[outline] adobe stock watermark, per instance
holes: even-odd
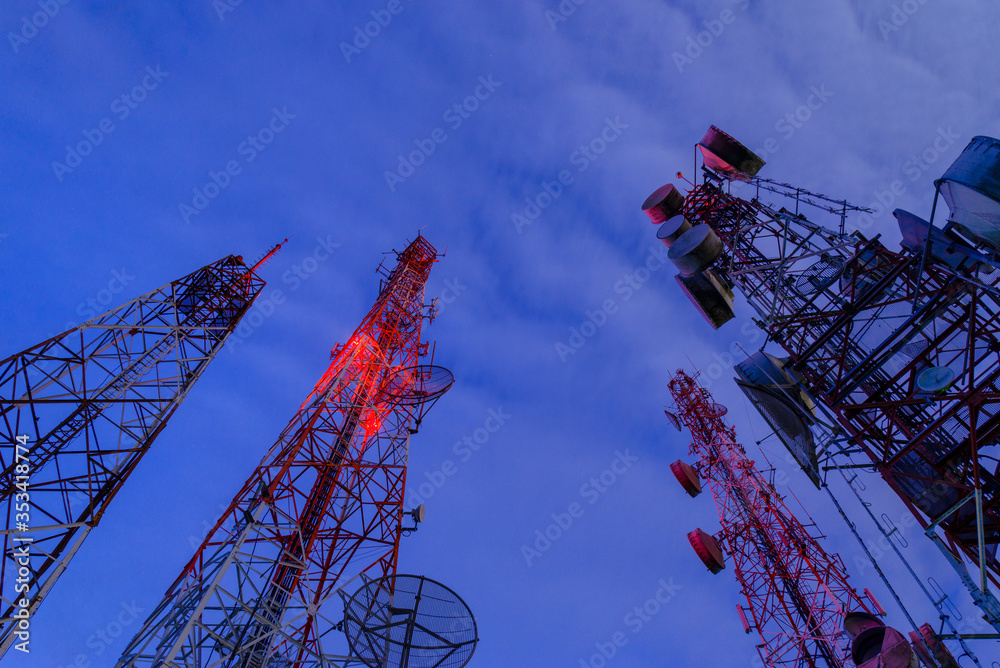
[[[731,9],[727,8],[722,10],[717,18],[701,22],[705,29],[699,32],[693,37],[689,35],[686,40],[687,43],[683,53],[679,51],[673,52],[672,59],[679,72],[683,73],[686,67],[702,56],[706,50],[710,48],[725,31],[727,27],[735,22],[738,14]],[[730,0],[731,3],[737,7],[738,11],[743,12],[749,7],[749,0]]]
[[[414,140],[415,149],[405,156],[401,153],[398,157],[398,165],[394,171],[385,170],[384,177],[390,192],[395,192],[398,185],[403,183],[434,154],[438,146],[446,142],[449,138],[443,127],[437,127],[429,133],[427,138]],[[470,95],[446,109],[442,115],[442,119],[452,131],[458,130],[484,102],[488,100],[503,83],[495,80],[492,74],[478,77],[478,84]]]
[[[116,127],[111,117],[105,117],[98,122],[95,128],[82,130],[83,138],[74,145],[67,145],[64,162],[52,161],[52,167],[56,178],[61,184],[66,174],[71,173],[83,163],[84,158],[92,154],[97,146],[101,145],[105,139],[113,133]],[[122,122],[147,99],[149,93],[156,90],[170,73],[162,71],[158,65],[154,68],[148,66],[144,69],[146,73],[132,89],[114,98],[110,104],[110,111]]]
[[[575,522],[585,514],[586,508],[582,503],[574,501],[568,505],[565,512],[550,514],[552,522],[542,529],[535,529],[534,540],[531,544],[523,544],[520,549],[521,553],[529,567],[546,552],[564,535],[571,529]],[[627,448],[622,451],[615,451],[615,457],[610,466],[581,486],[578,495],[591,506],[598,502],[603,495],[638,461],[638,457],[631,455]]]
[[[502,406],[487,411],[487,416],[481,426],[454,443],[452,451],[460,463],[466,463],[487,444],[494,434],[500,431],[512,416],[504,412]],[[424,472],[424,480],[410,481],[407,499],[409,507],[415,507],[430,499],[453,477],[457,474],[459,467],[455,460],[446,459],[434,470]]]
[[[190,224],[192,216],[200,215],[221,192],[230,186],[234,178],[242,173],[244,164],[250,164],[285,130],[296,115],[288,112],[287,105],[281,109],[273,108],[271,117],[261,129],[249,136],[236,147],[236,153],[244,158],[243,165],[238,159],[232,159],[226,162],[221,170],[208,172],[208,179],[201,188],[195,187],[190,204],[183,202],[178,204],[179,212],[185,224]]]
[[[359,55],[378,37],[382,34],[383,30],[389,26],[395,16],[403,12],[406,6],[401,0],[388,0],[385,9],[371,10],[370,14],[373,20],[354,27],[354,38],[350,43],[343,41],[339,45],[347,63],[350,63],[355,56]]]
[[[542,212],[551,206],[567,188],[576,182],[573,173],[567,168],[559,171],[556,179],[550,182],[544,181],[536,195],[525,197],[526,206],[519,212],[511,213],[511,221],[518,234],[522,234],[524,228],[539,218]],[[606,117],[604,126],[596,136],[576,148],[568,158],[569,166],[576,167],[576,173],[584,173],[622,134],[630,126],[620,121],[620,116],[613,119]]]
[[[276,312],[278,306],[285,303],[287,294],[278,287],[266,294],[259,295],[250,310],[243,318],[227,341],[227,348],[230,354],[234,352],[238,346],[250,338],[259,327]],[[294,264],[282,274],[282,282],[288,286],[288,293],[294,292],[300,288],[302,284],[317,272],[321,264],[329,260],[335,250],[342,245],[331,240],[332,234],[325,237],[317,237],[317,243],[312,252]]]
[[[121,611],[106,624],[96,630],[86,639],[86,647],[90,649],[90,653],[78,653],[71,662],[59,666],[56,668],[89,668],[93,665],[92,660],[103,655],[117,638],[121,637],[127,628],[141,619],[140,613],[145,612],[145,608],[139,607],[134,599],[129,602],[122,601],[120,605]]]
[[[80,301],[77,305],[74,312],[86,322],[104,314],[112,307],[112,302],[117,295],[124,291],[127,286],[136,279],[135,275],[129,273],[126,267],[119,269],[110,269],[111,277],[106,284],[92,295]],[[60,332],[52,332],[46,338],[50,338],[65,331],[73,329],[80,324],[74,321],[67,321]]]
[[[562,0],[557,7],[555,11],[546,9],[545,16],[552,30],[555,31],[560,23],[566,22],[571,15],[574,14],[578,7],[586,2],[586,0]]]
[[[435,317],[439,316],[443,311],[457,300],[469,287],[462,283],[460,278],[456,277],[452,279],[444,281],[444,286],[434,301],[435,307]]]
[[[629,301],[650,279],[653,273],[658,271],[668,263],[668,249],[662,243],[650,246],[645,263],[617,280],[613,286],[613,291],[616,296],[605,299],[597,309],[585,311],[585,319],[578,325],[569,328],[570,335],[565,342],[560,341],[555,343],[555,350],[560,359],[564,363],[581,348],[606,324],[610,316],[618,312],[621,305]]]
[[[225,20],[225,15],[235,10],[239,6],[243,4],[244,0],[213,0],[212,7],[215,11],[221,23]]]
[[[123,266],[120,270],[114,269],[110,270],[111,277],[103,288],[98,290],[92,295],[80,301],[77,305],[74,312],[86,322],[104,314],[112,307],[111,303],[116,295],[120,294],[137,277],[127,272],[129,271]],[[75,328],[81,324],[74,321],[67,321],[59,332],[51,332],[46,336],[46,340],[64,332]],[[28,369],[29,379],[34,380],[44,372],[37,363]],[[85,494],[77,492],[69,496],[72,508],[77,497],[89,503],[90,498]]]
[[[776,121],[774,125],[775,130],[780,133],[782,140],[788,141],[808,122],[812,119],[814,113],[823,107],[834,94],[826,88],[825,83],[818,86],[811,86],[808,94],[803,103],[785,114]],[[781,145],[780,140],[770,137],[763,142],[762,147],[753,151],[762,159],[766,160],[779,151]]]
[[[882,36],[883,40],[887,41],[892,33],[899,31],[922,6],[926,4],[928,0],[904,0],[900,3],[893,3],[892,10],[887,20],[883,18],[877,22],[877,26]]]
[[[706,389],[710,389],[713,383],[719,379],[730,374],[738,361],[741,362],[758,350],[757,342],[764,336],[763,331],[752,322],[746,322],[741,326],[740,333],[744,338],[740,341],[735,341],[730,344],[727,352],[720,353],[716,352],[712,353],[713,362],[704,368],[699,377],[702,386]]]
[[[671,578],[660,578],[657,583],[657,588],[651,596],[641,604],[636,606],[623,617],[622,626],[627,628],[634,635],[640,633],[645,626],[669,604],[683,588]],[[579,668],[603,668],[618,654],[619,650],[628,644],[629,638],[625,631],[620,629],[612,634],[607,641],[595,643],[596,652],[588,658],[579,658]]]
[[[68,4],[71,0],[39,0],[38,5],[42,9],[28,16],[22,16],[20,28],[17,33],[8,31],[8,37],[15,55],[19,52],[20,48],[36,36],[41,29],[48,25],[49,21],[58,14],[62,6]]]
[[[190,534],[187,540],[191,549],[197,550],[215,525],[218,520],[229,508],[221,503],[218,506],[219,514],[215,521],[203,520],[201,526],[201,530],[199,534]]]
[[[949,126],[945,128],[938,127],[936,136],[927,147],[902,164],[903,173],[911,184],[918,181],[961,137]],[[856,230],[863,231],[874,225],[877,219],[892,211],[896,202],[908,191],[909,185],[901,179],[895,179],[888,184],[873,191],[874,200],[867,204],[872,213],[861,212],[846,225],[847,233]]]

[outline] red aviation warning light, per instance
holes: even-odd
[[[311,393],[124,652],[117,666],[206,668],[216,666],[311,668],[341,666],[437,666],[459,668],[469,661],[478,639],[474,621],[463,602],[446,588],[428,579],[397,575],[398,549],[404,531],[404,497],[409,443],[427,409],[451,387],[454,379],[445,368],[418,364],[429,348],[421,339],[422,323],[433,314],[424,302],[425,286],[438,253],[420,236],[398,254],[395,269],[382,269],[383,285],[376,302],[346,345],[334,347],[332,360]],[[422,508],[411,515],[418,522],[423,519]]]

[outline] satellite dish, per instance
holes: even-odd
[[[692,227],[677,238],[672,244],[668,252],[668,257],[682,274],[686,276],[691,276],[709,268],[723,253],[723,243],[708,224],[702,223]]]
[[[866,629],[852,642],[851,656],[857,668],[908,668],[919,664],[908,641],[895,629],[885,626]]]
[[[724,557],[721,547],[718,542],[714,537],[700,529],[695,529],[687,534],[689,542],[701,560],[712,574],[717,574],[725,568]]]
[[[424,504],[420,504],[411,512],[414,519],[418,524],[424,522],[426,514],[426,509]]]
[[[748,383],[762,386],[768,388],[777,394],[783,395],[804,409],[810,417],[815,416],[816,403],[805,391],[801,385],[801,380],[797,373],[789,367],[790,358],[779,358],[761,349],[739,364],[735,368],[739,376]]]
[[[398,369],[383,383],[381,391],[383,398],[398,405],[407,406],[415,406],[435,400],[445,393],[454,384],[454,376],[450,371],[440,366],[428,365],[420,365]]]
[[[855,611],[845,615],[843,624],[845,631],[849,634],[852,639],[857,638],[862,632],[871,628],[884,627],[884,623],[879,617],[864,611]]]
[[[657,231],[657,236],[669,249],[679,237],[692,228],[692,225],[681,213],[673,216],[660,225]]]
[[[823,254],[819,260],[802,272],[795,281],[795,288],[801,295],[807,295],[824,289],[832,284],[842,272],[845,265],[844,259],[839,256]]]
[[[396,575],[369,581],[346,602],[343,627],[354,657],[371,668],[460,668],[468,664],[478,643],[477,628],[473,615],[465,603],[455,592],[441,584],[422,576]]]
[[[686,492],[692,497],[696,497],[702,492],[702,488],[700,478],[695,470],[690,465],[680,460],[678,460],[670,465],[670,469]]]
[[[683,206],[685,198],[672,184],[666,184],[655,191],[646,199],[642,206],[643,210],[654,224],[662,223],[680,212]]]
[[[685,294],[713,329],[717,329],[725,323],[734,318],[733,303],[734,296],[731,290],[714,271],[708,269],[703,272],[690,276],[677,275],[675,278]]]
[[[943,231],[936,227],[932,228],[929,222],[907,211],[900,209],[896,209],[892,213],[897,220],[902,238],[901,246],[914,252],[922,254],[926,246],[928,229],[931,237],[930,259],[935,261],[942,262],[955,269],[961,268],[965,264],[983,263],[989,267],[989,258],[970,247],[947,236]]]
[[[682,430],[682,425],[677,415],[676,415],[668,410],[663,410],[668,420],[675,429],[679,432]]]
[[[985,136],[976,136],[936,183],[951,212],[950,220],[972,239],[988,246],[995,251],[1000,251],[1000,140]]]
[[[748,181],[759,172],[766,162],[731,136],[712,124],[708,131],[697,145],[701,151],[705,165],[726,178]]]
[[[956,372],[946,366],[936,366],[924,370],[917,375],[916,383],[919,390],[933,394],[944,392],[955,380],[957,376]]]
[[[815,405],[811,397],[801,388],[791,370],[786,368],[786,361],[773,356],[762,350],[735,366],[737,385],[779,438],[817,488],[821,486],[815,442],[811,427]]]

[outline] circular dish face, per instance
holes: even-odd
[[[354,656],[371,668],[421,668],[425,667],[460,668],[469,663],[478,641],[476,623],[467,605],[456,593],[441,584],[422,576],[396,575],[368,581],[345,604],[344,630]]]
[[[450,371],[440,366],[426,365],[401,368],[391,375],[382,387],[382,393],[385,398],[399,405],[419,405],[443,395],[454,384],[454,376]]]

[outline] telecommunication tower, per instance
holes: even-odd
[[[239,256],[228,256],[74,328],[0,361],[0,500],[5,510],[5,529],[2,533],[3,565],[0,578],[0,655],[24,638],[17,626],[33,615],[159,433],[258,296],[265,283],[253,272],[281,246],[276,246],[252,269]]]
[[[739,609],[747,633],[754,628],[762,639],[757,649],[765,666],[796,668],[837,667],[852,666],[843,625],[848,613],[866,613],[878,642],[870,641],[867,646],[882,651],[883,643],[901,647],[909,657],[909,643],[870,614],[876,608],[865,603],[850,585],[840,556],[825,552],[814,535],[791,513],[774,487],[757,468],[737,440],[735,430],[724,421],[725,407],[714,402],[710,393],[680,369],[669,381],[669,388],[678,413],[667,413],[676,426],[687,425],[692,439],[690,453],[699,459],[694,468],[679,460],[670,467],[689,495],[700,494],[702,478],[708,483],[720,517],[721,541],[699,529],[688,534],[689,541],[709,570],[717,573],[724,568],[723,548],[733,559],[735,573],[748,604],[751,620]]]
[[[420,236],[398,254],[395,269],[379,269],[384,279],[377,301],[347,342],[334,348],[331,363],[295,415],[124,652],[117,666],[228,667],[260,668],[364,665],[374,667],[437,666],[458,668],[468,662],[478,639],[471,613],[447,589],[421,578],[397,575],[409,441],[429,407],[453,385],[453,375],[441,367],[419,364],[429,345],[420,341],[422,321],[433,317],[432,307],[424,304],[425,285],[438,253]],[[344,588],[355,579],[363,583],[352,599]],[[422,507],[413,512],[413,520],[422,520]]]
[[[784,359],[760,351],[737,367],[738,384],[817,486],[830,468],[873,467],[900,497],[959,574],[989,623],[1000,631],[1000,603],[990,589],[1000,585],[1000,485],[997,454],[1000,427],[1000,140],[977,136],[938,181],[929,221],[899,209],[894,211],[902,236],[902,248],[896,252],[858,231],[846,232],[847,217],[865,211],[848,203],[756,176],[765,162],[714,125],[699,144],[704,182],[693,184],[686,196],[670,184],[655,192],[643,205],[679,270],[678,283],[715,329],[733,317],[734,288],[739,290],[756,314],[754,320],[784,352]],[[799,210],[805,207],[840,218],[839,226],[815,224]],[[943,228],[933,223],[942,196],[951,211]],[[784,196],[789,208],[766,204],[761,197]]]

